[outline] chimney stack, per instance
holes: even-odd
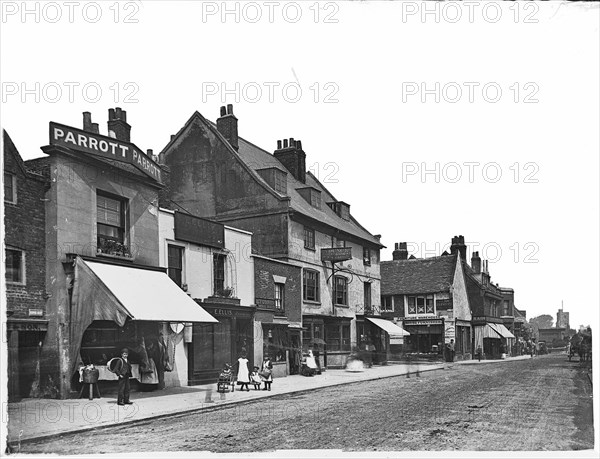
[[[279,160],[283,165],[296,179],[302,183],[306,183],[306,155],[302,148],[302,144],[301,141],[290,138],[288,143],[288,139],[278,140],[277,143],[277,149],[274,153],[275,158]]]
[[[228,103],[227,107],[221,105],[220,112],[221,117],[217,119],[217,129],[236,151],[239,151],[238,132],[238,120],[233,113],[233,105]]]
[[[92,132],[92,124],[91,113],[87,111],[83,113],[83,130],[88,132]]]
[[[407,260],[408,258],[407,242],[402,242],[400,243],[395,243],[395,249],[392,254],[393,256],[393,260]]]
[[[460,235],[452,238],[452,243],[450,248],[452,256],[458,252],[459,253],[462,260],[466,261],[466,250],[467,248],[464,241],[464,236]]]
[[[110,131],[114,132],[116,139],[127,142],[130,142],[130,136],[131,126],[127,123],[126,116],[126,111],[118,107],[115,109],[109,109],[108,130],[110,134]]]
[[[481,271],[481,259],[479,255],[478,251],[472,253],[471,266],[475,274],[479,274]]]

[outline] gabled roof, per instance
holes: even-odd
[[[196,111],[165,147],[161,152],[166,152],[177,140],[194,120],[198,120],[206,125],[228,148],[233,155],[240,160],[249,171],[253,178],[267,188],[269,192],[280,199],[290,199],[289,206],[291,210],[323,223],[331,227],[380,247],[384,247],[381,242],[356,221],[350,214],[350,220],[345,220],[340,217],[327,205],[323,205],[318,209],[310,205],[296,189],[306,187],[312,187],[321,192],[322,202],[337,201],[333,195],[322,185],[316,177],[309,172],[306,173],[306,183],[302,183],[290,174],[280,161],[273,155],[241,137],[237,138],[239,147],[237,152],[220,133],[213,122],[209,121]],[[257,171],[266,168],[277,168],[287,173],[287,183],[288,197],[283,196],[272,189]]]
[[[7,131],[3,130],[4,151],[7,152],[13,156],[15,162],[24,176],[38,180],[46,181],[45,177],[34,170],[30,170],[27,166],[13,142]]]
[[[408,294],[421,294],[441,292],[448,292],[453,284],[455,271],[457,263],[456,259],[456,255],[449,255],[420,259],[398,260],[381,262],[381,295]]]

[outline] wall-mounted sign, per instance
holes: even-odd
[[[342,247],[338,248],[321,248],[321,261],[328,261],[337,262],[344,261],[352,259],[352,251],[351,247]]]
[[[275,307],[275,301],[274,299],[260,298],[255,298],[255,301],[256,305],[262,307],[272,309]]]
[[[441,320],[405,320],[404,323],[405,326],[424,325],[442,325],[443,321]]]
[[[452,299],[437,299],[436,302],[436,308],[439,310],[446,310],[451,309],[453,308]]]
[[[109,137],[85,131],[75,128],[52,122],[50,122],[50,144],[65,147],[71,149],[114,160],[131,164],[153,179],[159,182],[161,181],[161,169],[159,165],[133,144]]]
[[[48,331],[48,325],[47,321],[34,322],[22,321],[16,322],[18,321],[7,321],[7,330],[16,331]]]
[[[43,317],[44,313],[44,310],[42,309],[29,309],[28,312],[29,317]]]
[[[220,248],[224,248],[224,225],[201,218],[189,215],[179,212],[175,212],[174,222],[175,230],[175,239],[207,246]]]

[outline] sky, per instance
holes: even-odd
[[[280,138],[301,139],[308,167],[338,199],[350,203],[353,216],[373,234],[382,234],[382,260],[390,260],[395,242],[408,242],[410,253],[418,257],[441,255],[455,235],[464,235],[469,250],[488,260],[492,282],[515,289],[515,304],[531,318],[545,313],[554,316],[563,303],[573,327],[598,323],[599,236],[599,13],[598,4],[497,2],[437,3],[354,1],[350,2],[83,2],[3,2],[0,34],[2,95],[0,121],[25,159],[44,156],[39,147],[48,144],[48,122],[53,121],[81,128],[83,111],[89,111],[105,135],[108,108],[120,107],[127,111],[133,143],[158,154],[195,111],[215,122],[221,105],[232,103],[239,120],[239,135],[271,152]]]

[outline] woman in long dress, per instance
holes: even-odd
[[[237,384],[241,386],[240,389],[242,392],[245,386],[248,392],[249,390],[249,385],[250,381],[249,374],[248,360],[246,357],[246,353],[242,352],[241,356],[242,357],[238,358]]]

